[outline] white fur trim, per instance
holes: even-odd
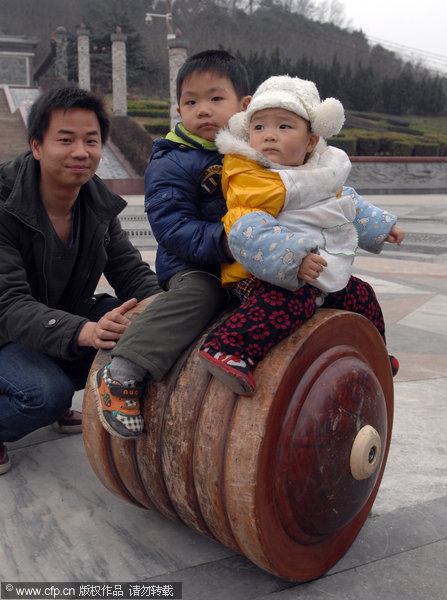
[[[228,127],[232,134],[240,138],[244,139],[248,141],[249,137],[249,131],[250,117],[248,113],[244,111],[237,113],[230,118],[228,125]]]
[[[234,154],[243,156],[251,160],[255,161],[262,166],[270,169],[274,163],[257,151],[252,148],[245,139],[235,135],[228,129],[222,129],[217,134],[215,138],[215,143],[216,147],[221,154]]]

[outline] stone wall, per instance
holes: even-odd
[[[352,169],[346,184],[353,187],[360,193],[365,194],[398,194],[421,193],[447,193],[447,157],[351,157]]]

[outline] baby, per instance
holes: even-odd
[[[343,187],[351,167],[349,159],[343,151],[326,145],[323,139],[339,132],[344,122],[344,111],[340,102],[332,97],[321,102],[315,83],[287,76],[274,76],[259,86],[245,112],[240,112],[230,119],[228,128],[217,134],[216,144],[220,152],[225,153],[222,184],[228,211],[223,220],[231,251],[237,262],[222,265],[222,285],[231,286],[241,303],[226,320],[208,335],[201,348],[200,355],[208,369],[238,394],[252,395],[256,388],[252,370],[273,345],[291,333],[312,316],[319,306],[353,311],[363,315],[375,325],[385,341],[385,330],[382,312],[373,290],[369,284],[351,275],[352,264],[358,246],[378,254],[385,241],[400,244],[405,234],[396,224],[396,217],[368,203],[350,188]],[[392,373],[397,373],[398,361],[390,355]]]

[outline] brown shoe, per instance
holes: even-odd
[[[74,434],[82,432],[82,413],[71,409],[69,409],[58,421],[52,424],[53,429],[60,433],[67,434]]]
[[[4,446],[4,444],[0,442],[0,475],[5,473],[9,471],[11,467],[11,463],[10,459],[8,455],[6,446]]]

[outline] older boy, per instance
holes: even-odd
[[[220,283],[220,264],[231,260],[221,219],[226,211],[221,185],[222,155],[215,149],[214,138],[218,130],[226,126],[231,116],[246,108],[250,99],[248,77],[245,67],[226,51],[210,50],[190,57],[180,69],[177,80],[178,110],[182,120],[165,138],[156,140],[145,178],[146,196],[146,209],[152,230],[158,242],[156,269],[160,284],[167,292],[154,300],[132,324],[112,352],[113,360],[91,380],[96,391],[100,417],[104,426],[111,434],[124,438],[137,437],[144,427],[139,406],[146,376],[158,381],[165,375],[180,354],[202,331],[225,302],[227,295]],[[125,405],[124,398],[134,397],[133,406]],[[152,347],[149,341],[155,338],[159,341],[157,348]]]
[[[136,302],[159,291],[155,274],[143,260],[121,228],[117,215],[125,206],[124,200],[108,190],[95,173],[101,157],[101,149],[109,130],[109,121],[102,102],[94,95],[79,89],[63,88],[42,95],[32,107],[28,123],[30,151],[0,166],[0,475],[10,469],[10,460],[3,442],[17,440],[34,430],[55,422],[62,433],[79,432],[81,428],[80,414],[70,410],[74,390],[83,388],[97,348],[111,349],[130,323],[124,315]],[[118,297],[104,295],[95,296],[95,290],[103,271]]]

